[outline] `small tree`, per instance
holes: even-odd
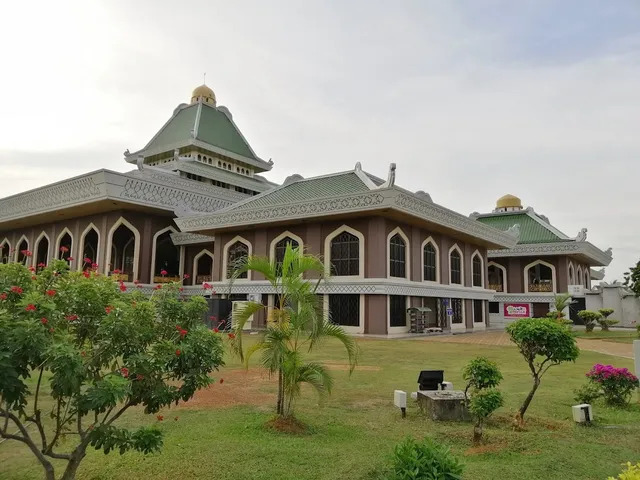
[[[638,261],[636,265],[630,268],[628,272],[625,272],[624,277],[624,285],[634,292],[636,296],[640,296],[640,261]]]
[[[554,319],[561,324],[568,324],[572,323],[571,320],[566,319],[564,311],[566,309],[575,302],[572,298],[571,294],[567,293],[557,294],[554,297],[554,310],[548,313],[547,317]]]
[[[594,330],[595,326],[600,320],[602,316],[599,312],[587,310],[583,310],[578,312],[578,316],[580,317],[584,324],[587,332],[591,332]]]
[[[614,311],[614,309],[608,308],[602,308],[597,311],[602,315],[598,322],[601,327],[602,331],[609,331],[609,327],[618,323],[618,320],[608,318]]]
[[[524,416],[540,384],[542,376],[553,366],[568,361],[575,361],[579,354],[575,339],[565,327],[547,318],[527,319],[529,318],[516,321],[507,326],[507,332],[518,348],[528,365],[533,379],[533,387],[525,399],[518,412],[516,419],[521,425],[524,421]]]
[[[476,390],[480,390],[495,387],[499,384],[503,377],[496,363],[491,361],[484,357],[477,357],[468,363],[463,370],[463,378],[467,383],[465,390],[465,397],[467,397],[467,392],[472,388]]]
[[[474,428],[474,435],[473,437],[474,443],[478,443],[482,440],[483,432],[483,427],[486,420],[490,415],[504,404],[504,400],[501,392],[493,388],[475,391],[470,399],[469,409],[476,421]]]
[[[202,316],[207,308],[205,300],[199,296],[183,302],[180,298],[177,284],[161,287],[150,300],[138,292],[126,293],[126,286],[94,271],[70,272],[66,261],[58,261],[36,273],[19,264],[0,265],[0,433],[0,437],[17,441],[27,446],[44,468],[46,480],[56,479],[52,459],[67,461],[61,479],[72,480],[90,445],[105,452],[134,450],[147,453],[161,449],[162,432],[154,427],[144,427],[134,430],[117,426],[117,420],[132,406],[141,406],[147,415],[192,397],[197,390],[211,384],[210,373],[222,364],[223,348],[221,338],[203,325]],[[60,453],[60,440],[66,436],[70,450]],[[27,421],[35,425],[36,433],[27,429]],[[33,374],[37,379],[34,386],[28,380]]]

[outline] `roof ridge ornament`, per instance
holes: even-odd
[[[394,163],[390,163],[387,181],[382,184],[379,188],[389,188],[394,186],[395,182],[395,178],[396,164]]]
[[[586,241],[587,237],[587,228],[582,228],[575,238],[575,241],[579,242],[583,242]]]
[[[137,157],[137,162],[136,160],[138,170],[141,171],[143,170],[144,166],[144,156],[140,154]]]
[[[518,239],[520,238],[520,224],[515,224],[513,225],[507,229],[506,233]]]

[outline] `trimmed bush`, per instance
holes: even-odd
[[[619,320],[611,319],[607,318],[614,312],[614,309],[608,308],[603,308],[598,310],[602,317],[602,318],[597,321],[603,331],[609,331],[609,327],[619,323]]]
[[[578,312],[578,316],[580,317],[584,324],[587,332],[592,332],[597,323],[602,319],[602,316],[599,312],[587,310],[583,310]]]
[[[463,466],[456,457],[451,454],[448,448],[426,437],[420,444],[409,437],[395,447],[390,467],[381,479],[388,480],[460,480],[463,470]]]
[[[469,404],[469,409],[471,413],[476,421],[474,428],[474,442],[478,443],[482,439],[484,423],[488,417],[504,404],[504,399],[501,392],[496,389],[490,388],[489,389],[477,390],[473,395]]]
[[[465,367],[463,371],[463,378],[467,383],[465,390],[465,394],[470,388],[481,389],[496,387],[503,378],[496,363],[491,361],[484,357],[477,357],[469,362]]]

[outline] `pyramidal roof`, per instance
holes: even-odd
[[[198,147],[250,164],[258,171],[271,170],[271,163],[260,159],[255,153],[236,125],[229,110],[223,106],[219,107],[200,101],[190,104],[181,104],[174,111],[172,116],[143,149],[132,153],[125,152],[128,161],[135,162],[137,156],[141,155],[146,158],[151,156],[173,151],[175,149],[190,146]]]

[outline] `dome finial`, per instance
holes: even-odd
[[[502,212],[515,211],[522,210],[522,203],[520,198],[511,194],[506,194],[498,199],[496,203],[496,207],[494,212]]]
[[[193,90],[191,100],[191,104],[199,102],[210,104],[216,107],[216,97],[212,89],[204,83]],[[206,73],[204,73],[204,78],[206,81]]]

